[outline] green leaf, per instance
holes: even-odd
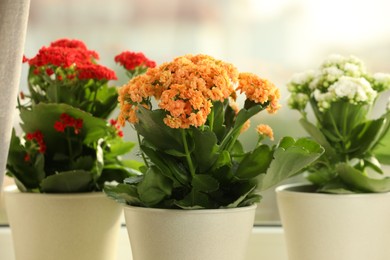
[[[365,192],[386,192],[390,191],[390,177],[386,177],[379,179],[374,179],[367,176],[360,171],[356,169],[345,163],[341,163],[336,166],[336,170],[339,174],[342,180],[350,187],[355,187]]]
[[[163,151],[168,150],[175,150],[184,153],[184,146],[181,139],[181,135],[180,130],[171,128],[166,125],[163,121],[166,115],[164,111],[160,109],[151,111],[140,106],[138,110],[137,114],[139,121],[135,126],[136,131],[147,140],[154,146],[159,150]]]
[[[109,151],[104,153],[105,158],[112,158],[118,156],[123,155],[130,152],[134,147],[135,145],[135,143],[131,142],[127,142],[123,141],[123,139],[119,137],[116,138],[108,140],[106,140],[106,145],[108,150]]]
[[[210,169],[214,163],[215,163],[219,156],[218,151],[217,138],[215,134],[208,127],[203,130],[198,129],[194,128],[192,132],[193,140],[195,147],[192,153],[195,158],[199,172],[202,173]]]
[[[140,200],[148,207],[152,207],[158,204],[165,199],[171,195],[173,186],[172,185],[172,181],[168,178],[163,175],[159,168],[155,167],[156,166],[151,166],[145,174],[143,180],[138,184],[137,189],[139,196]]]
[[[213,206],[210,201],[207,195],[201,192],[194,189],[189,193],[182,199],[174,202],[175,205],[183,209],[191,210],[209,208],[213,208]]]
[[[49,193],[67,193],[82,192],[86,192],[91,190],[91,186],[93,182],[93,178],[91,173],[83,170],[75,170],[71,171],[62,172],[49,176],[41,181],[41,191]]]
[[[262,105],[252,102],[247,99],[246,103],[245,104],[246,106],[240,110],[237,116],[235,123],[234,128],[240,127],[248,120],[253,116],[263,110],[266,106],[263,107]],[[247,104],[251,104],[252,105],[247,105]]]
[[[247,153],[240,163],[235,173],[235,177],[241,180],[251,179],[263,173],[265,173],[270,164],[272,160],[272,152],[267,145],[261,145],[253,150],[252,152]]]
[[[292,176],[298,173],[307,166],[314,161],[320,157],[324,151],[322,147],[317,143],[307,138],[301,138],[296,141],[294,145],[290,145],[287,149],[277,146],[273,154],[273,160],[270,165],[266,173],[266,174],[259,176],[259,184],[258,189],[262,191],[267,189]],[[286,143],[282,141],[282,144]]]
[[[226,133],[226,126],[224,125],[225,113],[224,108],[225,104],[221,102],[217,101],[218,102],[213,102],[213,113],[212,115],[210,113],[209,117],[211,116],[213,117],[213,124],[211,125],[209,125],[212,130],[215,134],[217,136],[218,140],[221,140]]]
[[[119,184],[116,186],[106,185],[103,190],[107,195],[109,197],[120,203],[125,204],[127,204],[135,206],[141,206],[142,204],[140,200],[137,192],[137,188],[135,186],[124,184]]]
[[[354,130],[351,135],[351,146],[350,150],[353,151],[351,154],[354,158],[355,157],[361,158],[361,155],[372,149],[378,141],[384,129],[386,120],[383,118],[378,118],[380,119],[366,121],[362,124],[357,126]]]
[[[109,135],[116,135],[115,130],[110,126],[108,126],[106,121],[102,119],[94,117],[88,113],[65,104],[50,104],[40,103],[35,105],[32,110],[28,110],[24,109],[20,110],[20,117],[22,121],[21,128],[27,133],[31,133],[39,130],[43,133],[45,142],[47,147],[47,154],[59,153],[66,154],[68,153],[67,142],[64,133],[57,132],[54,127],[55,122],[59,121],[61,113],[66,113],[75,118],[83,120],[83,127],[79,135],[80,140],[84,140],[85,145],[89,145],[95,143],[101,138],[105,138]]]
[[[219,186],[219,184],[217,180],[211,176],[210,175],[200,174],[196,174],[193,178],[191,183],[193,188],[198,191],[206,192],[210,192],[218,190]]]
[[[218,158],[214,165],[213,166],[212,171],[213,171],[220,168],[224,166],[228,166],[231,167],[232,165],[231,157],[229,152],[225,150],[223,150],[222,153],[220,153]]]
[[[21,143],[20,138],[16,136],[15,130],[13,129],[11,137],[9,151],[8,150],[7,169],[7,174],[17,179],[20,184],[19,186],[27,190],[31,190],[39,188],[39,184],[41,180],[45,177],[45,173],[44,169],[45,159],[43,155],[39,153],[34,157],[31,158],[32,162],[26,162],[24,158],[26,157],[27,151]]]
[[[385,118],[385,125],[383,129],[382,135],[380,137],[378,141],[373,148],[373,153],[379,161],[381,163],[385,164],[390,165],[390,154],[389,150],[390,144],[390,111],[381,117]]]
[[[339,160],[336,158],[338,158],[337,154],[335,150],[320,130],[314,125],[310,122],[308,121],[304,118],[303,118],[299,120],[301,124],[308,134],[317,142],[322,146],[324,147],[325,151],[325,155],[333,160]]]
[[[97,117],[106,119],[117,106],[118,104],[117,100],[118,96],[117,89],[116,87],[107,86],[109,85],[105,84],[101,86],[100,86],[97,92],[96,98],[97,99],[93,100],[94,108],[93,115]]]
[[[339,132],[344,138],[349,137],[353,130],[362,122],[364,122],[368,111],[368,107],[366,106],[352,104],[346,101],[339,101],[337,102],[333,102],[329,109],[323,113],[323,119],[321,122],[323,128],[332,131],[336,128],[338,133],[334,132],[333,135],[337,137]]]
[[[228,208],[235,208],[239,206],[248,196],[250,194],[255,190],[257,185],[255,184],[248,183],[245,187],[244,185],[244,190],[243,190],[240,192],[242,195],[234,201],[230,203],[230,204],[225,207]],[[253,200],[256,201],[256,199]],[[258,196],[257,198],[259,198]]]
[[[364,158],[363,160],[366,166],[369,167],[374,170],[378,173],[383,174],[383,171],[382,171],[380,162],[375,157],[371,155]]]
[[[176,158],[162,153],[153,149],[153,148],[149,147],[147,143],[143,142],[140,146],[142,150],[153,163],[161,170],[162,174],[169,178],[173,181],[173,186],[180,186],[179,183],[185,185],[189,183],[189,173],[182,167],[180,165],[176,160]]]

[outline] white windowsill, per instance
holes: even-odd
[[[254,227],[252,233],[249,244],[247,260],[255,260],[259,259],[270,260],[287,260],[287,256],[283,234],[283,229],[280,227]],[[15,260],[12,246],[11,231],[8,226],[0,226],[0,260]],[[131,259],[131,251],[127,235],[127,231],[125,227],[122,227],[119,234],[118,255],[117,260],[127,260]]]

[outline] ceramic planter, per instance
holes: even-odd
[[[256,205],[247,207],[228,209],[202,210],[186,210],[156,209],[126,206],[124,208],[124,213],[134,260],[200,260],[215,260],[219,259],[228,260],[240,260],[245,259],[247,248],[247,244],[253,227]]]
[[[21,193],[14,186],[6,188],[4,193],[7,213],[12,234],[16,260],[43,260],[47,259],[66,260],[85,260],[89,259],[98,260],[116,259],[118,234],[120,226],[121,206],[108,198],[103,192],[70,194],[55,194]]]
[[[289,260],[365,260],[369,259],[382,260],[390,260],[390,249],[389,245],[390,237],[390,193],[337,195],[313,193],[310,185],[283,185],[276,189],[278,205],[285,235]]]

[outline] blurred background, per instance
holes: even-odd
[[[119,79],[111,83],[119,86],[126,82],[124,71],[114,63],[114,56],[125,50],[144,52],[146,56],[160,64],[177,56],[189,53],[204,53],[234,64],[241,71],[253,72],[275,83],[281,90],[283,107],[277,114],[270,116],[265,113],[258,115],[251,123],[254,128],[259,122],[270,124],[274,130],[276,141],[284,135],[297,137],[306,135],[298,123],[299,114],[287,107],[288,92],[285,85],[294,73],[318,67],[324,58],[331,54],[354,55],[364,60],[370,72],[390,72],[390,1],[385,0],[236,0],[102,0],[35,0],[31,2],[25,49],[25,56],[32,58],[42,46],[47,46],[53,41],[60,38],[72,38],[84,41],[89,48],[99,53],[101,63],[116,71]],[[263,194],[263,200],[258,209],[256,224],[263,225],[278,225],[278,215],[273,188]],[[251,129],[242,135],[241,140],[249,148],[255,132]],[[20,89],[26,90],[27,65],[23,67]],[[132,127],[125,127],[125,138],[132,138]],[[15,118],[15,126],[19,125],[17,112]]]

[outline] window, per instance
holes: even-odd
[[[390,56],[389,42],[390,20],[386,12],[390,7],[390,3],[379,0],[364,1],[340,0],[317,1],[301,0],[294,1],[280,0],[269,1],[263,0],[220,0],[212,1],[202,0],[174,1],[156,0],[151,1],[139,0],[113,0],[108,5],[105,1],[87,0],[83,1],[69,0],[36,0],[31,2],[30,15],[26,38],[25,53],[30,58],[41,47],[60,37],[77,38],[86,42],[90,48],[99,51],[102,63],[115,69],[113,58],[115,54],[128,49],[142,52],[159,63],[187,53],[205,53],[233,63],[242,71],[251,71],[271,80],[282,90],[282,108],[276,116],[269,117],[263,114],[254,119],[253,126],[261,121],[271,125],[274,129],[276,140],[285,135],[297,137],[305,134],[297,122],[299,115],[294,111],[289,110],[286,103],[288,94],[285,86],[292,74],[316,66],[330,53],[353,54],[365,60],[373,71],[390,71],[388,63]],[[256,225],[274,225],[279,223],[274,191],[271,189],[263,194],[263,201],[259,204]],[[242,135],[241,139],[246,146],[250,146],[252,131],[248,131]],[[26,66],[22,71],[21,90],[26,89]],[[126,81],[125,75],[120,73],[118,67],[119,85]],[[125,134],[128,138],[132,138],[131,128],[127,126]],[[14,126],[18,126],[16,114]]]

